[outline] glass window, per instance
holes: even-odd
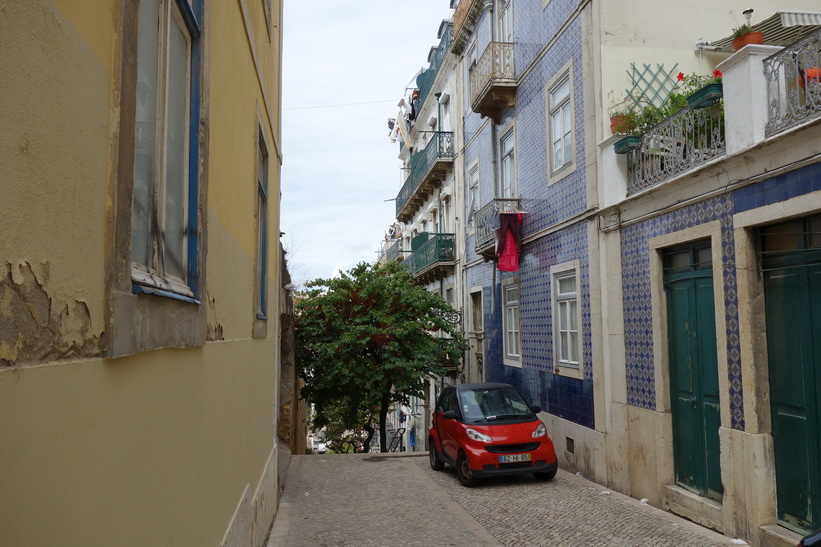
[[[499,41],[509,43],[513,42],[513,19],[512,0],[500,0],[499,19]]]
[[[549,91],[551,154],[551,172],[557,171],[572,161],[572,127],[570,93],[571,89],[569,78],[565,77]]]
[[[511,128],[502,138],[500,142],[501,154],[501,198],[514,198],[516,193],[515,154],[515,141],[514,132]]]
[[[189,140],[191,131],[192,35],[175,0],[144,0],[139,7],[139,32],[137,58],[136,123],[131,245],[132,279],[136,284],[156,287],[193,296],[189,283],[188,235],[191,231],[188,206],[192,181],[189,172],[192,151]]]
[[[469,185],[468,208],[468,221],[470,226],[473,227],[475,214],[477,213],[480,207],[479,196],[479,168],[477,166],[469,171]]]
[[[256,298],[257,304],[256,315],[258,319],[265,319],[267,312],[266,288],[267,284],[267,230],[268,206],[267,202],[268,170],[268,154],[263,135],[262,128],[259,128],[259,136],[257,152],[256,181],[257,198],[256,221],[257,226],[256,241]]]
[[[557,358],[559,366],[578,367],[580,359],[579,316],[576,272],[572,271],[559,274],[554,277],[555,283],[556,334]]]
[[[521,350],[520,345],[520,323],[519,290],[518,285],[512,285],[503,286],[505,311],[504,320],[504,348],[506,357],[510,358],[519,359]]]

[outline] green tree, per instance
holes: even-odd
[[[362,263],[335,278],[314,280],[308,283],[306,292],[296,305],[296,344],[298,371],[305,384],[301,392],[303,397],[313,404],[316,413],[314,424],[318,427],[329,424],[331,419],[338,420],[348,429],[368,429],[361,421],[361,413],[371,416],[378,410],[380,429],[380,450],[387,452],[386,420],[389,409],[394,404],[407,403],[410,396],[423,396],[423,380],[427,375],[444,375],[446,364],[459,362],[467,346],[456,325],[446,320],[446,315],[454,311],[441,297],[414,284],[410,272],[395,262],[385,266]],[[339,413],[340,406],[348,410]]]

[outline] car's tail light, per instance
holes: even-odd
[[[540,423],[536,430],[532,433],[532,438],[537,438],[548,435],[544,423]]]

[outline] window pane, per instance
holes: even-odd
[[[576,280],[575,276],[569,276],[569,277],[558,278],[559,287],[558,290],[560,294],[576,293]]]
[[[559,329],[562,331],[566,331],[568,328],[568,321],[567,317],[568,313],[567,308],[567,302],[560,302],[558,306],[559,316]]]
[[[578,344],[578,332],[571,332],[569,335],[569,345],[570,361],[575,363],[579,363]]]
[[[569,357],[568,352],[568,336],[566,332],[562,332],[560,335],[560,355],[559,357],[561,361],[567,361]]]
[[[131,260],[152,269],[151,236],[153,224],[153,186],[157,178],[155,159],[158,71],[158,40],[159,12],[158,1],[145,1],[140,3],[139,14],[139,31],[137,69],[135,159],[132,211]]]
[[[187,37],[177,17],[171,16],[169,20],[169,38],[167,89],[165,208],[164,227],[164,267],[166,273],[184,279],[186,270],[184,245],[187,216],[187,196],[188,134],[189,47]]]
[[[560,105],[561,105],[563,101],[567,99],[569,96],[570,87],[569,80],[566,80],[553,91],[551,95],[551,109],[555,108]]]
[[[578,330],[577,319],[577,300],[572,300],[567,302],[567,311],[568,319],[567,323],[570,330]]]

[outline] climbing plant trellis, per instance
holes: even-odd
[[[655,68],[650,64],[645,63],[640,67],[635,63],[631,63],[631,70],[626,71],[631,83],[631,87],[625,90],[627,98],[633,101],[635,106],[641,108],[646,105],[640,102],[646,101],[656,106],[662,106],[677,83],[675,76],[678,69],[678,62],[669,71],[661,64],[656,64]]]

